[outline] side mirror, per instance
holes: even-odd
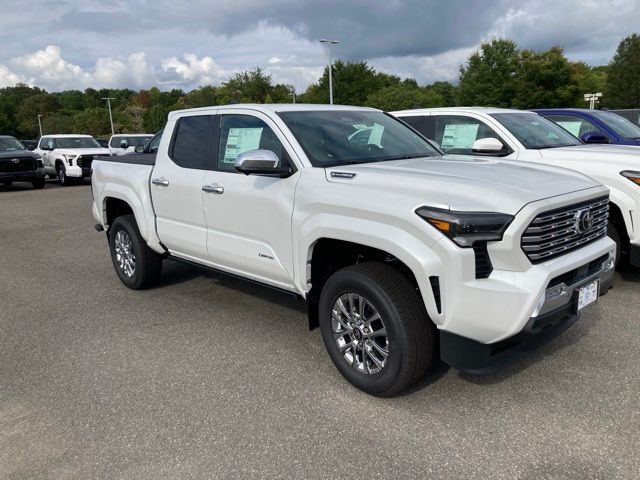
[[[120,142],[120,148],[121,148],[125,149],[129,147],[129,144],[127,140],[125,139]]]
[[[40,146],[40,149],[43,150],[47,150],[49,151],[53,149],[47,144],[44,144]]]
[[[280,160],[274,152],[270,150],[257,149],[241,153],[237,157],[235,161],[235,170],[246,175],[262,175],[282,177],[288,177],[291,173],[291,169],[287,167],[280,167]]]
[[[493,155],[501,154],[504,150],[504,146],[501,141],[495,138],[488,137],[490,138],[482,138],[475,141],[472,146],[472,151],[475,153]]]
[[[584,134],[579,138],[585,143],[590,144],[606,144],[610,143],[610,139],[605,135],[599,132],[588,132]]]
[[[144,153],[145,151],[145,146],[143,145],[137,145],[136,147],[135,145],[134,151],[137,153]]]

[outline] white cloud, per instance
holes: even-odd
[[[165,72],[174,73],[172,81],[192,85],[218,84],[228,79],[233,72],[223,69],[209,56],[199,58],[194,54],[190,53],[186,53],[181,60],[175,57],[168,58],[162,62],[162,67]]]
[[[8,70],[6,66],[0,64],[0,88],[4,87],[13,86],[19,83],[29,83],[27,79],[16,74]]]

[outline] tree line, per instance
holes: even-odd
[[[522,49],[509,39],[498,39],[482,44],[461,67],[457,84],[441,81],[421,86],[415,80],[377,71],[364,61],[336,61],[333,66],[334,102],[338,104],[363,105],[388,110],[464,105],[522,108],[553,107],[584,107],[583,93],[603,92],[600,108],[640,108],[640,35],[634,33],[621,41],[610,63],[605,66],[593,66],[568,60],[561,47],[556,46],[544,51]],[[38,87],[21,84],[0,89],[0,133],[13,135],[24,139],[37,138],[39,134],[38,115],[42,115],[43,133],[87,133],[97,137],[106,137],[111,133],[105,97],[112,97],[114,128],[117,133],[156,132],[164,126],[168,112],[179,109],[234,103],[291,103],[295,92],[291,85],[276,84],[260,67],[237,74],[219,86],[208,85],[186,92],[180,89],[162,91],[155,87],[138,91],[127,89],[94,89],[48,92]],[[295,99],[301,103],[328,103],[328,67],[323,75]]]

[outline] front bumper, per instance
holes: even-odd
[[[640,268],[640,245],[630,245],[630,256],[629,258],[631,266],[638,268]]]
[[[82,168],[78,166],[74,165],[65,167],[66,171],[66,175],[69,177],[80,178],[87,177],[91,175],[91,168]]]
[[[35,181],[41,179],[45,177],[45,173],[44,168],[39,168],[39,169],[22,172],[16,172],[0,173],[0,182],[6,181],[27,182]]]
[[[502,367],[523,357],[542,344],[558,335],[578,320],[577,304],[578,292],[580,288],[598,279],[601,294],[605,292],[612,286],[614,271],[614,253],[607,253],[579,267],[554,278],[550,281],[535,310],[522,329],[516,334],[493,343],[484,343],[446,331],[440,330],[440,348],[442,361],[457,369],[470,373],[486,373]]]

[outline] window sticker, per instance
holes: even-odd
[[[381,143],[382,137],[384,130],[384,126],[377,123],[375,123],[371,129],[371,130],[368,142],[369,145],[375,145],[381,148],[383,147]]]
[[[471,149],[476,139],[479,126],[479,124],[450,124],[445,126],[441,147],[443,149]]]
[[[233,164],[239,154],[248,151],[258,149],[260,144],[263,128],[259,127],[260,128],[231,128],[228,135],[223,162]]]
[[[579,121],[558,121],[557,124],[566,130],[573,135],[577,137],[579,137],[579,135],[581,127],[581,122]]]

